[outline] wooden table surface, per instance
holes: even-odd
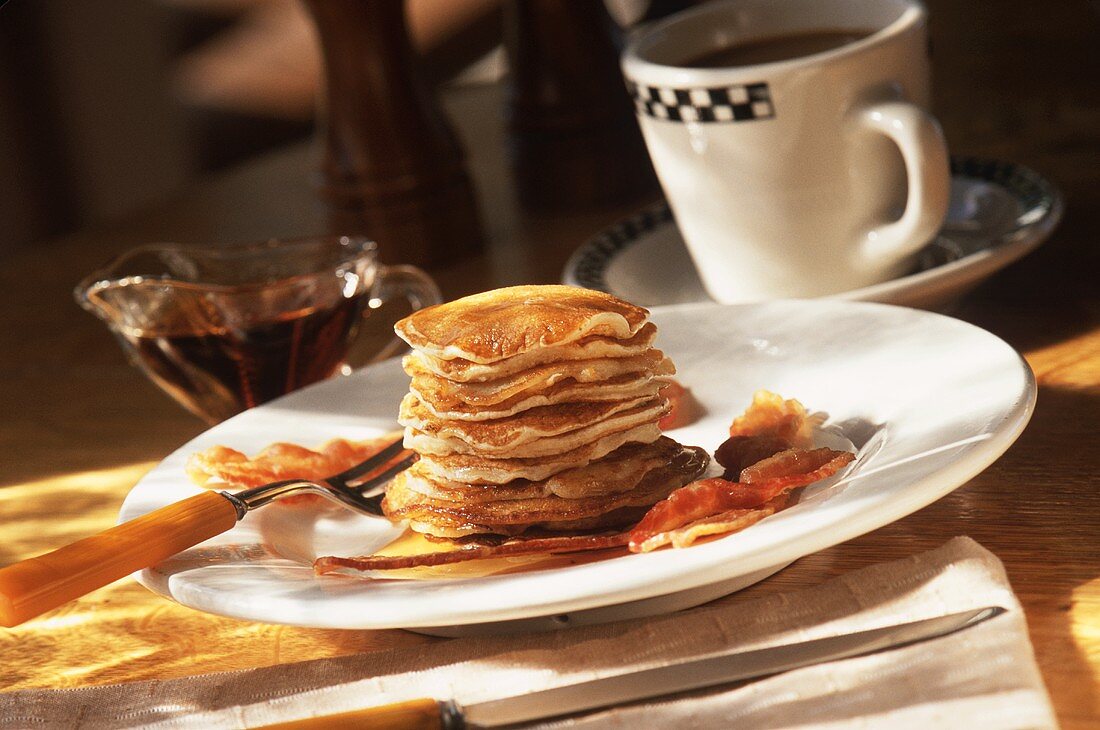
[[[1072,56],[1051,51],[1046,74],[1037,74],[1000,43],[1011,36],[1015,50],[1042,39],[1061,49],[1084,46],[1070,16],[1063,18],[1064,37],[1030,24],[1022,4],[1008,3],[995,35],[975,41],[995,47],[987,54],[970,53],[961,29],[973,20],[944,3],[933,3],[933,34],[938,54],[937,110],[954,151],[1021,161],[1049,176],[1067,194],[1068,212],[1062,227],[1042,249],[998,274],[963,301],[953,314],[992,331],[1023,352],[1041,387],[1034,419],[1019,441],[994,465],[946,498],[892,525],[804,559],[728,601],[813,585],[847,571],[935,547],[956,535],[970,535],[1001,558],[1027,614],[1034,648],[1060,719],[1067,729],[1100,723],[1100,438],[1100,302],[1095,285],[1099,268],[1095,242],[1100,234],[1100,152],[1095,142],[1100,108],[1069,81],[1082,73]],[[131,368],[102,325],[75,307],[70,292],[74,283],[113,254],[152,240],[241,241],[322,231],[323,219],[309,182],[316,160],[313,150],[303,147],[278,152],[131,219],[43,245],[0,264],[0,404],[0,525],[0,565],[19,560],[112,525],[126,491],[158,460],[204,428]],[[86,685],[242,668],[410,645],[437,640],[401,631],[334,631],[264,625],[205,615],[157,598],[128,578],[15,629],[0,629],[0,686],[8,689]],[[505,160],[499,89],[484,86],[449,93],[448,105],[466,142],[490,234],[485,256],[434,272],[450,297],[504,283],[557,281],[568,254],[591,233],[638,206],[538,217],[519,211]],[[943,83],[944,67],[966,80]]]

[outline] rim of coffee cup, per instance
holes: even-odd
[[[705,4],[664,19],[643,30],[629,42],[623,52],[621,63],[624,75],[632,81],[662,86],[717,85],[745,80],[758,81],[762,72],[782,72],[808,66],[818,66],[834,63],[855,54],[884,44],[915,26],[925,23],[927,14],[923,5],[915,0],[864,0],[858,4],[864,7],[888,6],[898,14],[893,19],[878,23],[878,28],[865,37],[829,50],[788,59],[741,66],[718,68],[687,67],[651,60],[650,54],[667,44],[683,49],[684,36],[690,34],[710,35],[707,48],[692,48],[697,56],[730,45],[730,39],[723,39],[712,33],[717,20],[730,18],[748,6],[778,6],[777,0],[725,0]],[[811,6],[852,6],[851,0],[814,0],[798,2],[787,0],[785,4],[793,8],[803,8],[812,13]],[[846,27],[830,19],[827,13],[819,13],[820,21],[804,29],[838,30]],[[759,35],[747,34],[744,39],[759,39],[775,37],[775,31],[768,32],[765,28]]]

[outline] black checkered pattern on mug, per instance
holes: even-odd
[[[634,100],[638,114],[671,121],[684,122],[732,122],[770,119],[776,116],[767,83],[758,83],[723,87],[678,89],[646,86],[628,82],[628,88]]]

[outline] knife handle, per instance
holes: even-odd
[[[442,702],[431,699],[419,699],[376,707],[262,726],[257,729],[266,730],[347,730],[353,728],[361,728],[365,730],[460,730],[465,727],[460,708],[453,702]]]
[[[205,492],[154,511],[49,553],[22,561],[0,569],[0,626],[12,627],[141,569],[151,566],[185,549],[230,529],[238,519],[237,510],[227,497],[217,492]]]

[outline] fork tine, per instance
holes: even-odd
[[[360,463],[344,471],[329,478],[330,481],[346,483],[381,466],[403,450],[402,438],[398,439]]]
[[[361,495],[366,495],[370,492],[384,485],[399,473],[410,467],[417,459],[416,454],[411,454],[384,471],[373,477],[362,484],[356,485],[353,489]]]
[[[297,478],[268,483],[231,494],[227,492],[219,492],[228,499],[236,510],[238,519],[243,518],[246,513],[287,495],[303,492],[310,492],[336,501],[347,507],[360,513],[385,517],[381,504],[383,493],[367,496],[362,492],[383,485],[398,473],[416,461],[417,456],[412,452],[377,475],[366,480],[362,486],[350,487],[347,481],[385,466],[392,459],[403,451],[402,439],[398,439],[358,464],[332,477],[315,480]]]

